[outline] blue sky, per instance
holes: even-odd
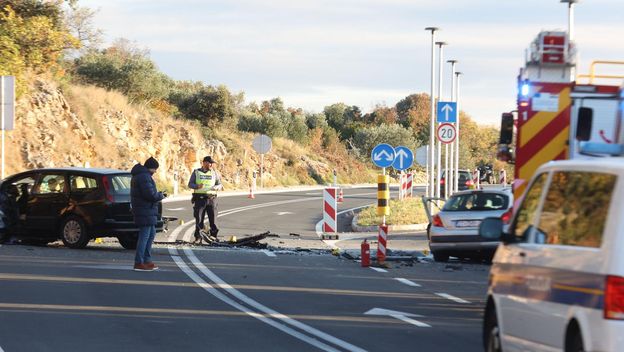
[[[201,81],[213,85],[224,84],[235,92],[244,91],[247,102],[281,97],[287,106],[301,107],[309,111],[321,111],[324,106],[339,102],[358,106],[367,113],[377,104],[392,105],[411,93],[430,92],[430,34],[423,29],[428,26],[441,27],[436,39],[448,42],[443,59],[459,59],[457,69],[462,72],[460,106],[480,124],[498,124],[500,113],[514,108],[517,72],[523,64],[524,51],[540,30],[567,29],[567,6],[556,0],[360,0],[131,0],[81,0],[80,4],[98,10],[94,23],[105,32],[106,43],[123,36],[150,50],[152,58],[163,72],[175,79]],[[580,53],[580,71],[586,72],[592,59],[624,60],[624,0],[585,0],[576,6],[575,27],[577,45]],[[450,99],[450,65],[444,64],[443,98]]]

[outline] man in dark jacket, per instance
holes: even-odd
[[[158,216],[158,203],[167,195],[157,191],[156,185],[152,177],[160,165],[155,158],[151,157],[145,161],[144,165],[136,164],[131,171],[132,176],[131,183],[131,205],[135,223],[139,228],[139,232],[135,258],[134,271],[151,271],[159,269],[151,260],[151,248],[156,233],[155,228]]]

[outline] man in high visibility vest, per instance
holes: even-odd
[[[205,215],[208,214],[210,229],[209,236],[216,240],[218,231],[219,231],[215,223],[215,215],[217,211],[217,191],[223,188],[219,174],[214,168],[215,161],[210,156],[206,156],[202,162],[202,167],[194,170],[188,183],[188,187],[194,190],[192,195],[193,211],[196,223],[194,236],[196,241],[201,242],[202,237],[199,232],[205,229],[204,223]]]

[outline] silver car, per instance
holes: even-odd
[[[482,220],[489,217],[501,217],[505,224],[509,222],[512,216],[513,194],[508,190],[471,190],[456,193],[448,198],[441,210],[431,218],[431,222],[428,231],[429,247],[435,261],[445,262],[452,256],[460,258],[470,258],[490,261],[495,252],[499,242],[483,239],[478,233],[479,226]]]

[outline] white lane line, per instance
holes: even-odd
[[[386,273],[387,271],[387,270],[380,268],[372,267],[368,267],[371,269],[378,272]]]
[[[470,303],[470,302],[454,296],[444,293],[434,293],[438,296],[454,301],[458,303]]]
[[[400,282],[409,286],[416,287],[421,287],[421,285],[417,283],[416,283],[404,278],[396,278],[394,279]]]
[[[260,251],[264,252],[263,253],[270,257],[276,257],[276,254],[271,251],[267,250],[268,249],[264,249]]]
[[[261,314],[257,313],[246,307],[245,307],[231,299],[211,285],[205,281],[198,275],[178,256],[172,255],[173,260],[182,271],[202,288],[215,297],[220,300],[238,310],[265,323],[278,329],[296,338],[320,349],[326,351],[338,352],[338,350],[328,345],[294,330],[283,324],[281,324]],[[185,249],[185,252],[192,253],[190,249]],[[172,248],[170,248],[170,253],[172,252]]]
[[[192,250],[187,248],[184,252],[192,263],[198,269],[219,287],[246,304],[268,315],[273,318],[288,324],[326,341],[349,351],[365,352],[365,350],[340,339],[309,326],[267,307],[245,295],[228,284],[210,270],[197,258]]]
[[[172,211],[181,211],[187,209],[183,207],[178,207],[180,208],[168,208],[165,210]]]

